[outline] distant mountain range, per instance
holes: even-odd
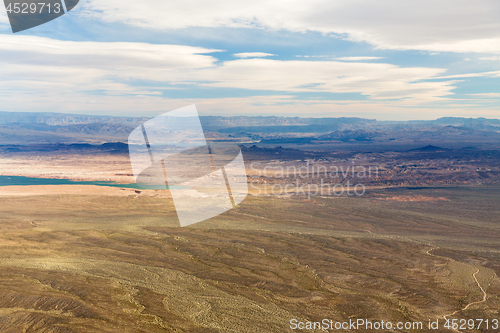
[[[472,118],[460,118],[448,117],[425,121],[379,121],[372,119],[346,117],[336,118],[311,118],[264,116],[247,117],[243,116],[226,117],[216,116],[199,117],[208,138],[214,140],[269,144],[312,144],[329,142],[370,144],[377,143],[416,143],[439,145],[447,142],[459,145],[483,145],[500,143],[500,119]],[[126,142],[129,134],[132,130],[150,118],[144,117],[122,117],[82,115],[51,113],[0,112],[0,145],[65,144],[82,143],[101,144],[107,142]]]
[[[392,121],[378,121],[374,119],[370,119],[353,117],[348,117],[330,118],[332,117],[318,118],[285,117],[269,116],[235,116],[231,117],[213,116],[201,117],[204,126],[214,128],[229,128],[234,127],[245,128],[259,126],[292,126],[315,125],[325,126],[338,125],[359,125],[363,124],[368,125],[429,125],[429,124],[445,126],[446,125],[472,127],[482,127],[493,126],[500,127],[500,119],[475,118],[445,117],[434,120]],[[132,126],[138,125],[146,121],[151,118],[145,117],[122,117],[52,113],[10,112],[0,111],[0,124],[22,123],[23,124],[44,124],[52,126],[62,126],[82,124],[101,123],[107,123],[124,124]]]
[[[13,123],[28,124],[43,124],[53,126],[63,126],[80,124],[103,123],[114,123],[135,125],[150,119],[145,117],[122,117],[102,116],[82,115],[55,113],[42,113],[20,112],[6,112],[0,111],[0,124],[9,124]]]

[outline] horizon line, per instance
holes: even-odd
[[[209,117],[232,118],[240,117],[247,118],[284,118],[315,119],[359,119],[380,122],[419,122],[434,121],[442,119],[467,119],[476,120],[480,119],[491,120],[500,120],[500,118],[473,117],[453,116],[448,116],[430,119],[420,119],[398,120],[381,120],[374,118],[369,118],[350,116],[329,117],[299,116],[289,116],[267,115],[257,115],[253,116],[241,115],[228,116],[216,115],[199,115],[199,117]],[[0,113],[23,114],[55,115],[78,116],[110,118],[133,118],[137,119],[146,118],[151,119],[155,116],[136,116],[114,115],[103,115],[79,113],[70,113],[43,111],[0,111]],[[168,114],[169,111],[163,112]]]

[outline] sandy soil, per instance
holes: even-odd
[[[129,157],[122,155],[103,155],[84,156],[80,155],[59,155],[37,156],[0,156],[0,175],[23,176],[30,177],[67,179],[83,181],[112,181],[122,183],[133,183],[134,179],[131,168]]]
[[[23,196],[36,195],[59,194],[73,194],[96,195],[121,196],[135,195],[140,194],[135,192],[137,190],[126,188],[128,189],[123,189],[116,187],[99,186],[89,185],[34,185],[30,186],[6,186],[0,187],[0,196]],[[142,190],[138,192],[142,192]]]
[[[450,201],[449,199],[442,197],[431,197],[419,195],[409,195],[389,196],[379,194],[377,199],[394,201],[407,202],[424,202],[445,201]]]
[[[34,185],[30,186],[8,186],[0,187],[0,196],[22,196],[45,195],[49,194],[52,195],[65,195],[69,194],[80,195],[90,195],[113,196],[135,196],[139,195],[167,197],[169,193],[168,191],[142,190],[138,190],[126,188],[109,187],[105,186],[83,185]]]

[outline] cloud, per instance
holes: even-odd
[[[488,38],[480,38],[479,35],[476,39],[456,40],[459,36],[452,38],[444,39],[438,42],[430,43],[411,44],[407,43],[395,44],[388,41],[386,42],[381,41],[372,43],[379,49],[408,50],[415,50],[439,52],[471,53],[500,53],[500,37]]]
[[[97,114],[121,116],[153,116],[192,104],[196,104],[200,115],[214,115],[227,116],[242,115],[253,116],[258,115],[267,116],[271,115],[284,116],[305,116],[306,112],[308,117],[360,117],[384,120],[399,120],[432,119],[449,116],[458,117],[478,117],[499,118],[500,108],[492,109],[478,108],[474,106],[454,105],[445,108],[424,106],[408,108],[393,101],[329,101],[314,99],[302,100],[286,95],[255,96],[251,98],[231,97],[207,99],[194,98],[174,99],[163,98],[159,96],[150,96],[134,95],[125,97],[121,96],[89,96],[80,92],[75,92],[70,95],[62,95],[50,91],[45,95],[38,95],[34,98],[29,94],[2,97],[2,109],[8,111],[44,111],[82,114]],[[18,100],[19,96],[26,98],[21,105]],[[57,99],[58,103],[53,102]]]
[[[378,57],[362,56],[358,56],[356,57],[345,57],[335,58],[335,60],[348,61],[362,61],[373,60],[384,59],[384,57]]]
[[[295,57],[300,58],[332,58],[331,56],[327,55],[295,55]]]
[[[125,89],[126,82],[136,80],[153,81],[175,85],[189,84],[210,87],[279,91],[291,93],[304,92],[358,93],[377,99],[404,98],[429,99],[437,98],[450,94],[452,82],[426,82],[445,71],[444,69],[428,68],[405,68],[389,64],[353,62],[298,60],[290,61],[253,58],[226,61],[216,65],[217,59],[208,54],[218,50],[178,45],[164,45],[136,43],[71,42],[31,36],[12,36],[0,35],[0,64],[4,67],[1,82],[6,82],[12,86],[20,85],[37,86],[40,82],[59,87],[72,87],[77,90],[102,90],[108,93],[131,93],[136,87],[132,85]],[[138,88],[141,92],[148,89]]]
[[[273,112],[282,113],[286,110],[314,112],[326,112],[327,106],[348,110],[351,105],[363,105],[365,114],[373,114],[383,106],[400,107],[424,105],[437,102],[447,103],[456,81],[450,80],[433,80],[444,74],[447,69],[419,67],[402,67],[386,63],[333,61],[327,60],[283,60],[259,58],[245,58],[220,62],[214,56],[217,50],[190,46],[134,43],[74,42],[31,36],[14,36],[0,35],[0,98],[3,110],[20,110],[73,112],[94,110],[114,113],[167,110],[200,101],[198,98],[166,99],[164,92],[169,89],[168,96],[175,96],[176,91],[194,87],[199,90],[209,88],[225,98],[206,99],[203,105],[211,105],[212,110],[222,110],[232,112],[227,104],[218,108],[216,104],[231,101],[242,107],[240,113],[249,112]],[[314,95],[339,94],[363,94],[367,101],[340,101],[322,100]],[[232,98],[228,88],[232,91],[236,88],[248,92],[249,98]],[[274,97],[260,96],[263,90]],[[307,93],[314,97],[297,97]]]
[[[37,90],[43,95],[45,89],[53,89],[66,93],[73,91],[100,90],[109,94],[144,94],[147,89],[138,88],[124,82],[128,80],[139,79],[162,81],[168,81],[172,72],[186,69],[207,68],[214,66],[217,59],[207,54],[219,51],[218,50],[179,45],[162,45],[142,43],[113,43],[61,41],[43,37],[0,35],[0,69],[1,67],[0,85],[3,89],[24,91],[32,89]]]
[[[213,87],[220,87],[259,90],[284,91],[293,93],[300,92],[358,93],[377,99],[414,98],[417,104],[420,98],[427,100],[449,95],[453,89],[452,82],[429,82],[425,81],[445,72],[445,69],[425,68],[404,68],[389,64],[327,61],[309,61],[305,60],[287,61],[264,59],[241,59],[243,60],[227,61],[220,66],[198,70],[196,75],[204,79],[201,85]]]
[[[491,71],[489,72],[469,73],[451,75],[443,76],[436,77],[435,79],[448,79],[467,78],[486,77],[500,77],[500,71]]]
[[[484,61],[498,61],[500,60],[500,56],[496,56],[492,57],[483,57],[479,58],[479,60]]]
[[[9,24],[9,20],[7,14],[7,12],[6,11],[0,10],[0,24]]]
[[[207,1],[197,0],[170,2],[125,0],[88,0],[80,5],[81,15],[109,22],[118,22],[156,30],[179,29],[193,27],[212,27],[252,28],[294,31],[298,32],[315,31],[327,34],[339,34],[345,38],[355,42],[367,42],[381,49],[406,50],[420,50],[434,52],[477,52],[500,53],[500,21],[497,16],[500,11],[500,2],[496,0],[478,0],[473,2],[464,0],[435,0],[408,1],[386,0],[375,1],[365,0],[346,1],[314,0],[309,1],[289,0],[264,1],[222,0]]]
[[[219,50],[179,45],[120,42],[78,42],[57,40],[43,37],[15,35],[0,35],[0,54],[3,62],[20,63],[49,66],[53,64],[61,66],[78,67],[86,66],[94,68],[101,68],[105,69],[114,68],[120,69],[141,68],[141,69],[186,68],[213,66],[216,59],[211,56],[203,55],[221,51]]]
[[[480,98],[500,98],[500,93],[480,93],[476,94],[467,94],[471,96],[476,96]]]
[[[248,52],[244,53],[237,53],[232,55],[239,58],[255,58],[262,57],[275,56],[275,54],[266,53],[262,52]]]

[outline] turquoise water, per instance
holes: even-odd
[[[26,177],[20,176],[0,176],[0,186],[18,186],[41,185],[92,185],[114,187],[124,188],[143,189],[164,189],[168,188],[164,185],[145,185],[133,183],[129,184],[122,184],[113,182],[99,181],[74,181],[66,179],[37,178]],[[180,187],[174,187],[177,188],[182,188]]]

